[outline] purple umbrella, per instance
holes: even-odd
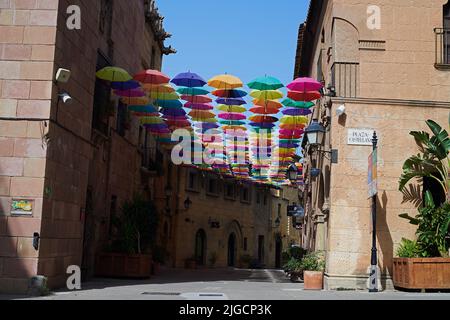
[[[198,123],[194,124],[195,127],[200,129],[203,130],[207,131],[207,130],[219,128],[219,125],[215,123]]]
[[[306,116],[312,114],[312,111],[309,109],[299,109],[295,108],[293,109],[287,109],[282,111],[282,112],[284,115],[295,116]]]
[[[279,146],[281,148],[290,148],[288,149],[294,148],[298,148],[299,146],[299,144],[291,143],[280,143]]]
[[[188,72],[186,73],[182,73],[178,74],[175,78],[171,80],[171,83],[173,83],[178,86],[188,87],[192,88],[193,87],[202,87],[208,83],[202,78],[202,77],[195,73]]]
[[[118,96],[125,97],[142,97],[146,96],[145,92],[139,88],[137,89],[119,90],[114,90],[114,94]]]
[[[271,129],[275,127],[276,125],[272,123],[250,123],[251,126],[263,129]]]
[[[111,88],[117,90],[125,90],[136,89],[141,87],[140,83],[134,80],[129,80],[131,81],[121,82],[112,82],[111,84]]]
[[[177,109],[173,108],[175,109],[164,109],[162,110],[162,114],[166,116],[184,116],[186,115],[186,111],[180,108],[181,109]]]
[[[189,108],[195,110],[204,110],[204,111],[208,110],[212,110],[215,108],[210,104],[205,104],[207,103],[199,104],[189,102],[188,101],[185,105],[186,108]]]
[[[246,103],[246,101],[244,99],[240,98],[228,98],[230,99],[224,98],[220,98],[215,101],[219,104],[230,105],[238,105],[236,106],[245,105]]]

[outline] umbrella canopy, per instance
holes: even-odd
[[[278,108],[282,108],[283,106],[281,103],[275,100],[269,100],[255,99],[254,98],[253,103],[256,106],[269,107]]]
[[[221,124],[232,127],[233,126],[233,128],[222,128],[225,130],[231,129],[232,130],[237,129],[235,128],[234,127],[238,126],[242,126],[246,124],[244,121],[232,120],[221,120],[220,123]]]
[[[202,119],[210,119],[215,118],[216,115],[212,112],[208,111],[196,110],[191,110],[193,111],[189,112],[189,116],[193,117],[191,118]]]
[[[293,108],[295,109],[287,109],[282,111],[282,112],[284,115],[295,116],[306,116],[312,114],[312,111],[309,109],[299,109]]]
[[[296,117],[289,116],[285,116],[279,121],[283,124],[304,124],[308,123],[308,118],[304,116],[294,116]]]
[[[279,113],[279,109],[278,108],[264,107],[260,106],[256,106],[252,108],[249,111],[256,114],[271,115],[277,114]]]
[[[154,105],[167,109],[168,108],[182,108],[183,106],[182,102],[178,100],[163,100],[157,99],[153,101]]]
[[[214,109],[213,105],[212,105],[208,103],[197,104],[189,102],[187,102],[184,106],[187,108],[197,110],[212,110]]]
[[[140,123],[143,124],[164,124],[164,120],[162,118],[156,117],[143,117],[140,119]]]
[[[306,77],[301,77],[303,78],[298,78],[288,85],[287,86],[288,89],[294,91],[305,92],[318,91],[320,90],[324,87],[321,83],[314,79]]]
[[[219,111],[230,112],[243,113],[247,111],[248,110],[244,107],[240,106],[235,106],[229,105],[231,106],[223,105],[218,105],[217,108]]]
[[[293,91],[289,91],[288,93],[288,97],[296,101],[303,101],[308,102],[320,99],[322,97],[321,96],[320,92],[316,91],[307,92]]]
[[[178,89],[177,90],[178,94],[195,96],[205,95],[209,94],[209,91],[205,89],[196,87],[182,87]]]
[[[237,121],[241,120],[245,120],[246,118],[246,116],[244,114],[240,113],[223,113],[219,115],[220,120],[221,119],[228,120],[237,120]]]
[[[204,103],[211,103],[213,100],[209,97],[205,95],[199,95],[195,96],[189,95],[182,95],[181,98],[182,100],[187,101],[193,103],[199,104]]]
[[[256,123],[252,122],[251,124],[250,122],[250,127],[251,126],[262,129],[271,129],[275,127],[276,125],[272,123]]]
[[[296,101],[295,101],[289,98],[287,98],[282,101],[282,104],[287,107],[301,108],[308,109],[313,107],[316,105],[312,102]]]
[[[281,91],[277,90],[266,90],[262,91],[258,90],[255,90],[250,93],[251,94],[249,95],[258,100],[272,100],[279,99],[283,98],[284,94]]]
[[[173,83],[178,86],[187,87],[202,87],[208,83],[202,78],[202,77],[195,73],[189,72],[185,72],[187,73],[182,73],[178,74],[175,78],[171,80],[171,83]]]
[[[212,78],[208,81],[208,85],[214,88],[228,90],[243,87],[243,83],[240,79],[236,77],[231,75],[226,74],[224,75],[219,75]]]
[[[168,93],[172,93],[176,91],[175,90],[170,84],[143,84],[142,86],[144,90],[152,92]]]
[[[153,106],[151,105],[131,105],[127,107],[130,112],[143,113],[155,113],[159,111]]]
[[[147,97],[123,97],[119,100],[123,101],[121,102],[128,105],[147,105],[150,103],[150,99]]]
[[[239,106],[247,104],[245,103],[247,102],[243,99],[241,98],[220,98],[215,101],[219,104],[228,105],[237,105]]]
[[[136,81],[132,80],[128,80],[130,81],[122,82],[112,82],[111,84],[111,88],[115,90],[125,90],[136,89],[140,87],[141,87],[140,83]]]
[[[145,92],[143,91],[139,88],[135,89],[119,90],[114,90],[113,93],[118,96],[123,97],[142,97],[146,96]]]
[[[304,124],[282,124],[284,123],[280,124],[280,128],[282,129],[289,130],[296,130],[305,128],[306,125]]]
[[[278,118],[270,116],[265,116],[255,115],[250,117],[249,120],[256,123],[274,123],[278,121]]]
[[[170,108],[168,109],[164,109],[162,110],[162,114],[165,116],[186,116],[186,111],[183,111],[185,110],[181,108],[179,109],[174,108]]]
[[[150,98],[158,100],[176,100],[180,98],[178,94],[174,92],[170,93],[160,92],[157,92],[153,91],[149,93]]]
[[[226,90],[220,89],[221,90],[216,90],[212,92],[212,94],[218,97],[227,98],[241,98],[247,96],[247,92],[246,92],[242,90],[234,89],[230,90]]]
[[[156,84],[154,85],[160,84],[164,84],[170,82],[170,78],[164,74],[157,70],[144,70],[134,75],[134,80],[147,84]]]
[[[106,67],[96,72],[96,74],[97,78],[108,81],[115,82],[125,82],[129,81],[133,79],[129,73],[125,70],[121,68],[117,67]]]
[[[276,90],[284,87],[284,85],[276,78],[268,76],[264,76],[266,77],[260,77],[254,80],[247,85],[252,89],[259,90]]]

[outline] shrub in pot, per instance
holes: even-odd
[[[299,280],[303,280],[303,276],[302,261],[294,257],[292,257],[283,267],[283,268],[286,274],[287,273],[290,278],[291,282],[296,282]]]
[[[305,290],[323,290],[323,279],[325,267],[325,261],[324,256],[322,252],[311,252],[304,256],[301,262],[300,266],[303,271],[304,287]]]

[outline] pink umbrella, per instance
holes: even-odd
[[[196,110],[213,110],[214,108],[211,104],[207,103],[194,103],[188,102],[184,105],[187,109],[188,108]]]
[[[234,121],[245,120],[246,118],[247,117],[243,114],[237,113],[223,113],[219,115],[220,120],[221,119]]]
[[[193,95],[182,95],[181,98],[183,100],[193,103],[197,104],[210,103],[212,102],[212,99],[209,97],[205,95],[191,96]]]
[[[145,92],[138,88],[138,89],[120,90],[114,90],[113,93],[118,96],[123,97],[142,97],[146,96]]]
[[[304,78],[298,78],[288,85],[287,87],[289,90],[302,92],[313,91],[317,91],[323,88],[323,85],[319,82],[314,79],[306,77],[302,77]]]

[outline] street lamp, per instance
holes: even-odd
[[[309,143],[311,146],[318,146],[322,145],[325,133],[326,132],[325,127],[322,126],[317,120],[313,120],[312,124],[308,127],[305,130],[306,135]]]
[[[189,197],[184,201],[184,206],[186,210],[190,210],[189,209],[192,204],[192,202]]]
[[[287,172],[288,176],[288,179],[292,182],[296,182],[298,179],[298,168],[294,165],[296,164],[292,164],[289,168]]]
[[[277,217],[274,222],[275,225],[273,226],[278,229],[280,227],[281,223],[281,218],[279,217]]]

